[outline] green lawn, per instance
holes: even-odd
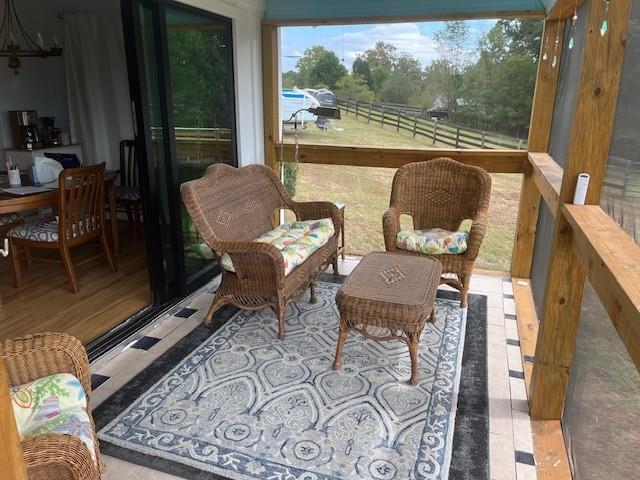
[[[392,180],[396,169],[382,168],[299,164],[296,199],[305,201],[321,199],[346,204],[346,235],[347,253],[361,255],[374,250],[384,250],[381,219],[383,213],[388,206]],[[509,270],[515,231],[521,182],[521,174],[494,174],[489,226],[476,267],[501,271]],[[344,130],[329,130],[326,134],[311,123],[303,130],[299,130],[300,149],[304,152],[304,143],[333,143],[349,145],[412,146],[432,146],[430,142],[413,139],[410,134],[402,132],[398,133],[390,127],[383,128],[349,116],[335,122],[337,127]],[[288,126],[285,135],[287,140],[291,139],[291,132]],[[436,148],[445,148],[436,144]]]

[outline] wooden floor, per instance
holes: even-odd
[[[67,332],[77,337],[85,344],[106,332],[150,303],[150,295],[144,242],[142,238],[134,239],[130,238],[128,225],[121,223],[120,230],[121,253],[116,259],[118,272],[112,274],[102,257],[75,268],[81,291],[77,294],[73,294],[61,264],[36,262],[30,267],[24,269],[25,283],[22,288],[16,290],[9,259],[0,257],[0,340],[44,331]],[[75,262],[94,255],[100,250],[92,245],[78,246],[70,252]],[[58,252],[34,251],[34,255],[56,257]]]

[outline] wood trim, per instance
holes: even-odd
[[[536,466],[537,480],[571,480],[572,476],[560,421],[539,421],[531,421],[533,439],[534,453],[536,461]]]
[[[605,212],[597,205],[586,206],[564,205],[562,211],[573,231],[573,246],[579,262],[602,303],[636,367],[640,372],[640,248],[626,232]]]
[[[0,465],[2,465],[0,473],[0,479],[13,480],[27,480],[27,475],[21,445],[14,417],[12,403],[9,392],[10,390],[4,359],[0,356]]]
[[[556,0],[555,4],[553,5],[551,9],[548,13],[547,18],[553,20],[566,19],[572,16],[575,10],[583,4],[585,0]]]
[[[609,30],[603,38],[599,31],[604,13],[605,3],[596,1],[590,2],[582,68],[576,99],[576,106],[559,199],[560,203],[569,203],[572,199],[577,177],[580,172],[588,172],[592,177],[586,200],[586,204],[598,204],[607,163],[621,76],[631,5],[630,0],[618,0],[609,4],[608,16]],[[539,333],[531,386],[530,414],[534,420],[560,420],[562,415],[570,367],[573,356],[586,275],[574,253],[574,233],[564,215],[557,215],[555,225]]]
[[[561,426],[560,421],[551,421],[535,420],[531,422],[537,478],[541,480],[571,480],[572,477]],[[513,278],[512,282],[518,328],[518,336],[528,398],[530,398],[530,384],[533,364],[527,360],[535,355],[539,324],[533,298],[530,279]]]
[[[516,315],[520,345],[520,349],[527,393],[529,395],[533,364],[530,359],[534,358],[538,333],[539,324],[538,320],[531,288],[531,279],[512,278],[512,285],[516,310]]]
[[[262,20],[263,25],[282,26],[308,26],[341,25],[375,24],[432,21],[463,20],[492,19],[498,18],[503,19],[522,19],[526,18],[537,19],[535,18],[544,19],[547,15],[545,10],[529,10],[519,11],[506,10],[477,13],[424,14],[420,15],[382,16],[369,16],[353,18],[346,17],[342,17],[327,19],[303,18],[297,19],[271,19],[267,18]]]
[[[280,169],[274,144],[280,140],[279,95],[280,88],[279,53],[278,28],[273,25],[262,25],[262,70],[263,104],[264,131],[265,141],[264,145],[265,153],[265,164],[271,168],[279,175]]]
[[[561,166],[557,164],[549,154],[543,153],[529,153],[529,160],[533,169],[533,176],[534,182],[537,188],[552,214],[555,217],[558,211],[560,192],[562,184],[563,170]]]
[[[530,277],[541,196],[539,191],[535,184],[533,168],[527,163],[524,173],[520,199],[517,226],[512,257],[511,272],[512,276],[526,278]],[[556,93],[560,68],[553,68],[550,60],[539,62],[532,110],[528,143],[528,150],[534,152],[547,152],[548,150],[555,105]],[[552,45],[558,35],[562,46],[564,35],[565,23],[561,21],[546,20],[542,39],[540,57],[542,57],[547,38]],[[562,57],[562,48],[557,55]]]
[[[396,168],[414,162],[431,160],[441,157],[448,157],[463,163],[481,167],[491,173],[522,173],[527,160],[527,152],[520,150],[472,150],[416,149],[397,147],[378,147],[326,144],[299,144],[299,162],[316,164]],[[295,146],[292,142],[275,145],[277,153],[282,147],[284,161],[293,162]]]

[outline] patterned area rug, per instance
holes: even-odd
[[[345,346],[342,371],[331,370],[337,339],[339,317],[334,300],[339,284],[318,282],[318,302],[311,306],[306,298],[288,308],[286,340],[277,341],[277,321],[270,310],[237,313],[211,334],[212,326],[202,326],[158,361],[158,369],[166,368],[160,378],[142,374],[94,411],[103,452],[191,479],[208,478],[295,480],[354,479],[447,479],[449,474],[467,314],[454,299],[438,298],[436,323],[427,325],[421,341],[419,386],[409,386],[410,362],[406,344],[399,342],[373,342],[352,331]],[[197,344],[189,353],[188,342]]]

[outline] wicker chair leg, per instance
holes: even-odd
[[[462,285],[461,292],[461,301],[460,305],[462,308],[467,307],[468,303],[468,293],[471,275],[470,273],[461,276],[461,281]]]
[[[332,260],[333,274],[335,275],[339,275],[338,260],[338,256],[336,252],[336,254]],[[344,252],[343,254],[343,260],[344,258]]]
[[[342,353],[345,342],[349,332],[349,328],[341,323],[336,351],[335,359],[333,365],[333,369],[340,369],[342,364]]]
[[[212,320],[215,312],[224,305],[229,302],[223,297],[216,294],[212,303],[205,318],[205,324],[209,324]]]
[[[435,323],[436,319],[436,308],[434,304],[429,318],[429,322],[434,323]]]
[[[286,306],[285,306],[284,302],[279,300],[278,302],[278,306],[276,310],[278,319],[279,330],[278,337],[282,341],[285,337],[285,310]]]
[[[418,349],[420,336],[420,332],[406,332],[407,340],[411,361],[411,377],[409,383],[412,385],[417,385],[419,380],[418,365]]]
[[[315,288],[315,282],[312,282],[310,285],[310,303],[312,304],[316,304],[317,302],[317,300]]]

